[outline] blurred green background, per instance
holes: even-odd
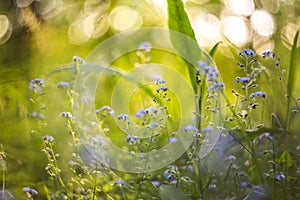
[[[64,147],[69,137],[65,128],[65,121],[58,116],[68,105],[65,93],[54,88],[59,81],[71,81],[75,77],[71,74],[63,73],[46,80],[47,74],[53,69],[64,64],[72,62],[72,57],[76,55],[85,58],[96,45],[105,39],[117,33],[144,27],[167,27],[167,2],[162,0],[6,0],[0,0],[0,142],[4,147],[7,154],[7,178],[6,187],[16,195],[22,193],[21,188],[28,185],[41,182],[48,177],[44,169],[46,161],[40,151],[41,145],[41,137],[34,132],[41,125],[27,116],[34,111],[34,106],[27,100],[34,94],[28,88],[30,80],[39,77],[45,79],[47,85],[53,87],[46,90],[46,95],[42,97],[47,107],[44,113],[48,124],[41,135],[51,134],[56,138],[58,147],[62,153],[67,155],[69,149]],[[214,58],[228,91],[235,87],[234,82],[235,77],[239,75],[240,70],[236,65],[238,60],[237,55],[242,48],[252,48],[259,54],[266,50],[274,50],[280,58],[282,67],[288,67],[291,46],[295,33],[300,27],[300,1],[296,0],[183,0],[199,44],[204,50],[209,51],[216,43],[222,41]],[[282,93],[272,97],[278,102],[274,106],[281,106]],[[296,83],[295,96],[299,96],[300,82]],[[299,80],[300,71],[298,67],[297,76]]]

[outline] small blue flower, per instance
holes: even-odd
[[[138,137],[137,136],[129,135],[126,137],[126,141],[127,141],[129,145],[136,144],[136,143],[138,139]]]
[[[249,187],[250,188],[251,187],[251,183],[250,183],[247,181],[242,181],[241,183],[240,181],[240,186],[241,188],[245,188]]]
[[[232,162],[236,161],[236,157],[232,155],[231,155],[226,158],[224,159]]]
[[[168,180],[172,180],[176,179],[176,175],[178,170],[178,167],[173,165],[169,165],[166,170],[165,170],[163,174],[165,175],[163,176],[167,179],[166,180],[170,181]]]
[[[156,81],[156,85],[168,84],[166,83],[168,82],[162,79],[157,79]]]
[[[300,173],[300,167],[297,168],[297,173]]]
[[[118,117],[118,120],[129,121],[130,119],[128,115],[126,114],[122,114],[118,115],[117,119]]]
[[[31,80],[29,84],[29,89],[37,92],[41,92],[42,91],[42,87],[45,87],[46,86],[44,80],[40,78],[36,78],[32,80]]]
[[[212,132],[213,128],[212,130],[212,127],[208,126],[203,128],[202,128],[201,132],[204,133],[208,133]]]
[[[188,125],[183,129],[187,132],[191,132],[198,133],[199,131],[197,128],[191,125]]]
[[[179,140],[176,139],[178,138],[172,137],[169,139],[170,143],[175,143]]]
[[[78,63],[83,64],[84,62],[84,61],[81,57],[77,56],[73,56],[72,60],[74,63]]]
[[[36,190],[29,187],[24,187],[23,190],[23,192],[28,193],[32,195],[37,195],[38,193]]]
[[[111,107],[107,106],[102,106],[102,107],[96,110],[95,112],[96,114],[100,114],[102,116],[106,116],[106,114],[109,114],[112,118],[114,115],[114,111]]]
[[[136,116],[134,117],[139,118],[146,116],[145,115],[149,113],[148,109],[142,109],[134,115]]]
[[[139,45],[138,50],[141,50],[146,52],[150,52],[152,47],[151,43],[147,42],[141,42]]]
[[[296,147],[296,150],[300,150],[300,145]]]
[[[258,92],[253,92],[252,95],[251,93],[249,97],[252,98],[257,97],[261,97],[266,98],[266,94],[265,93],[261,91],[256,91]]]
[[[216,188],[216,184],[212,183],[208,185],[208,190],[215,192],[217,187]]]
[[[37,119],[44,120],[45,118],[45,116],[41,113],[39,113],[35,111],[31,114],[28,114],[28,116],[30,116],[34,118],[39,118]]]
[[[225,85],[223,84],[225,83],[220,82],[216,82],[218,83],[214,83],[210,88],[209,86],[208,91],[211,91],[217,88],[222,89],[223,89]]]
[[[158,185],[159,187],[161,183],[158,181],[151,181],[151,182],[153,185],[158,187]]]
[[[114,185],[124,185],[125,183],[125,181],[121,180],[115,180],[114,183]]]
[[[263,134],[262,133],[259,137],[258,135],[258,140],[263,140],[261,139],[266,138],[272,140],[272,137],[270,133],[268,132]]]
[[[273,59],[274,59],[276,54],[274,54],[276,53],[270,50],[268,50],[262,53],[263,58],[269,57]]]
[[[68,89],[71,87],[71,86],[69,82],[67,82],[61,81],[63,82],[59,82],[57,85],[58,88],[65,89],[63,88]]]
[[[280,181],[286,178],[286,177],[283,173],[279,173],[275,176],[275,180]]]
[[[199,60],[198,65],[201,69],[202,68],[206,66],[208,66],[208,64],[206,62],[200,61]]]
[[[248,77],[237,77],[235,81],[237,83],[241,83],[239,82],[247,84],[249,83],[251,79]]]
[[[245,50],[241,50],[239,54],[239,56],[246,58],[248,58],[252,56],[252,57],[256,57],[256,54],[253,50],[249,49],[243,49]]]
[[[167,92],[168,91],[168,87],[166,86],[159,86],[156,90],[157,93],[161,92],[159,91]]]
[[[44,142],[45,141],[52,142],[54,141],[54,137],[50,136],[51,135],[47,135],[43,137]]]
[[[147,128],[150,129],[156,128],[160,125],[156,122],[151,122],[148,126],[147,124]]]
[[[73,119],[73,117],[71,113],[69,112],[63,112],[59,114],[61,115],[59,116],[67,118],[68,119]]]

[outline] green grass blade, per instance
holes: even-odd
[[[168,4],[168,25],[170,29],[177,31],[191,38],[196,42],[196,38],[194,32],[187,14],[184,9],[184,6],[182,0],[167,0]],[[196,48],[192,48],[189,46],[189,42],[186,40],[182,40],[178,41],[178,37],[172,37],[172,33],[171,35],[171,39],[172,43],[177,51],[181,52],[185,55],[188,55],[193,61],[193,63],[190,63],[186,62],[188,68],[189,74],[192,84],[192,86],[196,94],[197,89],[195,67],[194,67],[197,63],[198,60],[193,60],[200,57],[201,53],[200,47]]]
[[[299,30],[298,30],[295,35],[292,47],[290,58],[289,68],[288,83],[287,94],[288,98],[287,102],[286,125],[286,130],[288,130],[290,125],[291,113],[291,102],[293,98],[292,98],[296,75],[297,62],[299,61],[300,63],[299,54],[299,48],[297,48],[298,39],[299,35]]]
[[[222,42],[219,42],[215,44],[211,50],[210,49],[209,55],[213,58],[216,52],[218,47]]]

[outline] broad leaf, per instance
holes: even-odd
[[[177,31],[187,36],[196,42],[196,38],[192,27],[187,14],[184,9],[184,6],[182,0],[167,0],[168,4],[168,25],[170,29]],[[191,60],[194,62],[190,63],[186,61],[186,65],[188,66],[189,75],[192,83],[193,88],[196,94],[197,87],[196,81],[196,71],[194,66],[197,64],[201,55],[201,51],[199,47],[197,47],[193,46],[192,48],[188,39],[181,38],[178,41],[178,37],[172,37],[172,33],[171,35],[171,40],[173,45],[177,51],[186,56]]]
[[[288,150],[285,150],[281,155],[278,161],[279,163],[288,168],[292,166],[293,166],[293,161],[291,156]]]

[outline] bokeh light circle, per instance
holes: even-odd
[[[143,20],[139,13],[135,10],[127,6],[123,6],[122,4],[122,6],[118,6],[114,8],[111,12],[109,16],[109,22],[112,28],[117,31],[126,31],[134,29],[140,28],[143,22]]]
[[[271,36],[275,31],[275,24],[273,16],[268,12],[264,10],[257,10],[252,13],[250,21],[253,28],[256,32],[262,36]]]
[[[226,16],[228,17],[224,17],[222,21],[223,25],[223,33],[226,38],[231,42],[238,46],[242,46],[252,41],[252,30],[247,19],[244,18],[239,16]]]
[[[12,29],[11,24],[7,16],[5,15],[0,15],[0,45],[6,42],[10,37],[12,33]]]
[[[159,40],[160,35],[165,35],[170,34],[172,38],[180,43],[185,42],[191,51],[195,51],[199,50],[198,43],[185,35],[175,31],[161,28],[145,28],[118,34],[100,43],[90,54],[84,63],[80,67],[74,84],[73,109],[74,117],[77,129],[86,148],[93,157],[115,169],[133,173],[141,173],[154,171],[162,168],[175,161],[187,151],[194,139],[194,134],[189,134],[184,130],[188,126],[196,126],[194,113],[197,109],[195,95],[189,80],[185,76],[174,69],[170,66],[166,66],[158,63],[145,64],[126,72],[116,68],[112,71],[111,63],[122,56],[139,49],[139,44],[146,41],[150,43],[153,49],[157,49],[174,54],[187,61],[195,67],[200,60],[214,66],[212,59],[205,52],[201,51],[199,55],[192,55],[183,49],[176,49],[167,41]],[[160,77],[167,80],[170,85],[170,89],[176,96],[180,104],[180,112],[179,116],[173,116],[179,119],[180,124],[177,130],[176,138],[178,142],[175,143],[169,142],[160,148],[155,149],[148,152],[138,153],[133,153],[126,148],[122,148],[113,143],[105,134],[105,132],[96,124],[99,124],[95,111],[95,96],[99,81],[107,73],[112,73],[117,75],[121,78],[113,89],[113,94],[111,100],[111,106],[117,115],[128,112],[128,103],[135,90],[143,85],[147,85],[156,77]],[[216,143],[221,133],[218,131],[217,126],[221,126],[224,121],[219,116],[226,116],[219,113],[216,116],[211,118],[214,125],[213,131],[208,135],[199,152],[199,157],[202,158],[208,154]],[[147,138],[152,137],[149,135],[143,135]],[[215,100],[220,103],[219,99]]]

